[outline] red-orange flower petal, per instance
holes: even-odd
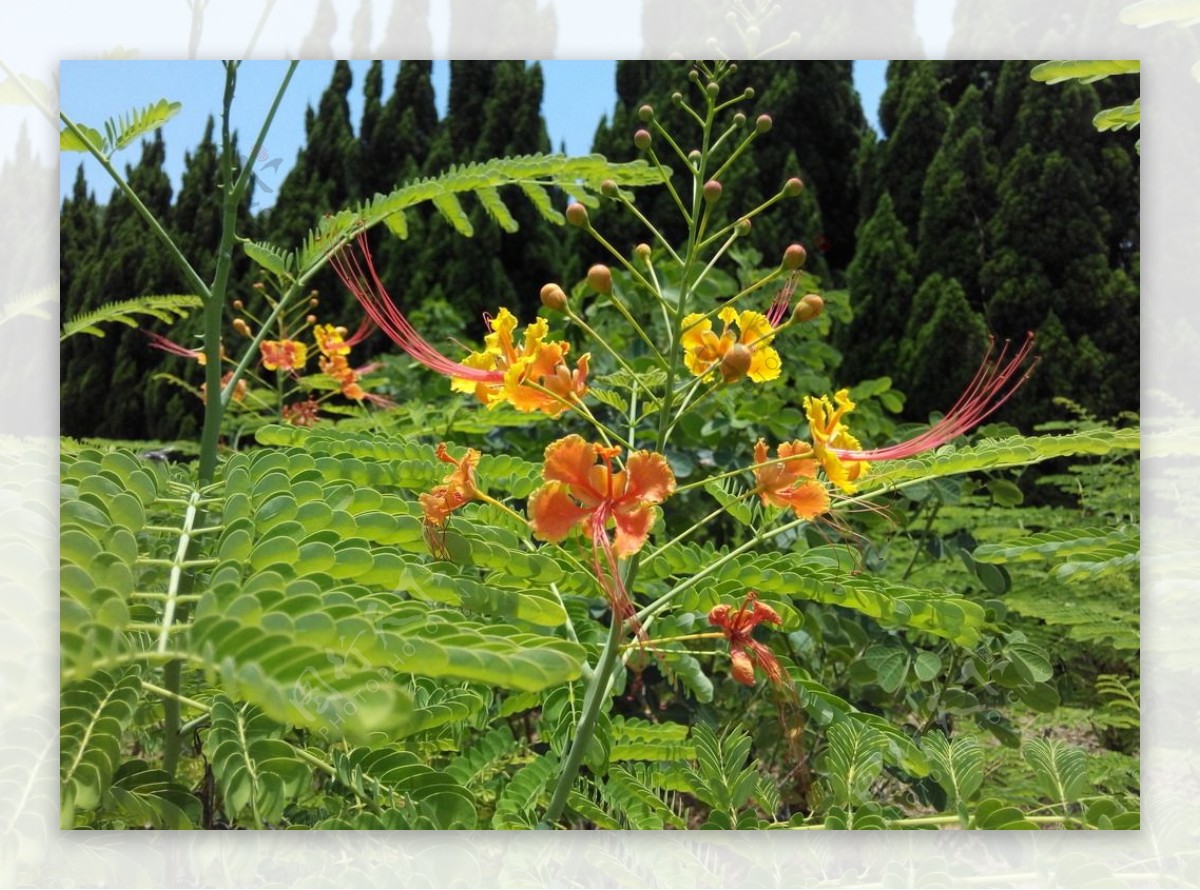
[[[613,548],[617,555],[623,557],[628,556],[640,550],[648,538],[654,519],[653,508],[646,503],[629,509],[618,509],[614,511],[616,533]]]
[[[544,479],[549,482],[562,482],[574,486],[590,486],[590,475],[597,458],[596,447],[579,436],[572,434],[550,444],[545,451]]]
[[[549,482],[534,493],[530,498],[528,508],[533,532],[540,539],[552,542],[562,541],[579,524],[592,514],[593,510],[581,506],[569,495],[570,487],[564,482]]]
[[[643,451],[633,453],[626,464],[627,478],[625,496],[640,501],[658,504],[669,497],[675,488],[675,477],[664,455]]]

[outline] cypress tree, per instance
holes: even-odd
[[[902,81],[902,90],[894,128],[887,137],[880,169],[884,188],[891,194],[896,215],[910,231],[916,231],[920,213],[922,193],[926,171],[940,146],[948,122],[948,111],[938,95],[938,86],[929,64],[912,63],[911,74]]]
[[[985,129],[982,93],[972,84],[962,95],[938,151],[926,172],[922,193],[918,231],[918,274],[921,279],[936,273],[958,280],[972,306],[982,306],[983,297],[979,283],[979,271],[987,257],[986,226],[994,207],[997,172],[989,137]]]
[[[855,321],[841,334],[839,345],[845,358],[843,363],[858,379],[895,374],[901,338],[905,330],[914,293],[917,258],[907,230],[895,213],[890,193],[884,192],[873,215],[858,231],[859,248],[847,271],[847,279]]]

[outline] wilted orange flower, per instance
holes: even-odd
[[[719,337],[713,329],[712,322],[701,313],[693,313],[683,318],[681,343],[685,351],[685,365],[696,376],[703,377],[715,369],[719,370],[726,383],[734,383],[747,375],[753,382],[764,382],[777,378],[781,372],[781,361],[779,355],[771,345],[774,335],[774,327],[766,315],[748,310],[740,312],[726,305],[717,315],[725,325]],[[732,323],[737,325],[737,335],[731,328]]]
[[[665,458],[660,454],[644,451],[636,451],[626,461],[624,470],[614,470],[613,462],[620,454],[621,448],[588,443],[578,435],[570,435],[551,444],[545,451],[544,485],[531,495],[528,508],[534,534],[543,540],[554,542],[562,541],[576,528],[585,529],[592,539],[594,567],[616,617],[624,619],[633,615],[633,608],[620,576],[616,560],[636,553],[646,543],[654,518],[653,507],[666,499],[675,489],[675,478]],[[615,540],[610,541],[607,529],[610,519],[615,526]]]
[[[763,504],[792,509],[800,519],[809,519],[828,511],[830,502],[825,486],[816,480],[818,465],[813,450],[807,443],[797,441],[790,443],[782,443],[777,447],[780,462],[753,467],[756,483],[755,492],[759,494]],[[769,459],[768,446],[762,438],[755,445],[755,464],[765,464]]]
[[[517,320],[507,308],[501,308],[495,319],[487,319],[489,332],[485,337],[485,349],[463,359],[463,365],[483,371],[502,373],[502,381],[492,382],[461,378],[452,378],[452,388],[459,392],[474,393],[479,400],[490,407],[506,402],[522,412],[540,411],[552,417],[560,416],[575,401],[586,395],[590,355],[586,354],[578,358],[574,372],[565,361],[571,345],[566,341],[546,342],[548,323],[540,318],[526,326],[522,344],[519,348],[515,335]]]
[[[433,554],[445,557],[444,528],[447,520],[452,513],[476,497],[477,491],[475,480],[476,467],[481,456],[479,451],[469,448],[464,456],[457,460],[449,454],[445,443],[439,443],[436,449],[436,455],[439,460],[453,465],[454,469],[436,486],[429,493],[422,493],[419,497],[424,516],[425,539]]]
[[[263,340],[260,345],[262,356],[262,365],[267,370],[272,370],[294,371],[302,369],[307,359],[307,347],[303,342],[293,340],[271,341]]]
[[[769,681],[776,686],[784,682],[783,671],[776,658],[769,648],[754,640],[752,636],[755,627],[763,622],[782,626],[782,621],[775,609],[758,601],[756,592],[749,591],[739,609],[727,604],[719,604],[709,611],[708,624],[719,627],[729,643],[732,666],[731,671],[733,678],[744,685],[753,686],[755,681],[755,667],[761,668]]]
[[[312,426],[316,421],[319,408],[318,402],[311,397],[309,399],[292,403],[283,407],[281,416],[283,421],[296,426]]]

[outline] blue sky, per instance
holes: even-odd
[[[224,80],[222,64],[214,61],[107,61],[63,61],[61,69],[61,107],[73,120],[99,128],[107,118],[164,98],[182,102],[182,111],[163,128],[167,154],[166,169],[177,192],[184,164],[184,154],[200,142],[208,115],[218,116]],[[587,153],[601,115],[610,114],[615,102],[614,61],[542,61],[545,84],[543,111],[554,150],[564,143],[569,154]],[[275,190],[292,165],[304,140],[305,107],[315,106],[332,75],[333,61],[306,61],[299,64],[259,158],[255,209],[271,206]],[[240,67],[231,120],[241,145],[249,149],[286,70],[285,62],[247,62]],[[884,82],[885,61],[854,62],[854,78],[868,121],[877,128],[877,109]],[[65,153],[60,161],[60,195],[69,195],[81,159],[89,187],[104,202],[111,191],[107,177],[96,163],[80,154]],[[361,89],[369,62],[350,62],[355,81],[350,93],[351,119],[357,127],[363,104]],[[433,79],[439,113],[444,115],[448,89],[448,63],[434,62]],[[384,62],[384,101],[389,96],[399,62]],[[116,157],[119,170],[139,159],[138,148],[130,146]]]

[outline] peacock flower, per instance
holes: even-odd
[[[622,619],[632,617],[634,609],[620,576],[616,560],[637,553],[646,542],[654,519],[653,506],[662,503],[675,489],[675,478],[666,460],[661,454],[640,450],[630,455],[623,470],[614,470],[613,461],[622,452],[619,446],[608,447],[589,443],[574,433],[553,443],[545,451],[544,485],[530,496],[528,507],[533,533],[544,541],[561,542],[576,528],[583,529],[592,541],[594,568],[616,617]],[[615,538],[610,540],[608,530],[610,520],[615,527]]]
[[[302,369],[307,360],[307,346],[303,342],[286,339],[278,341],[271,341],[265,340],[260,343],[260,348],[262,355],[262,365],[267,370],[297,371]]]
[[[417,332],[389,296],[373,264],[365,232],[359,235],[356,241],[359,256],[348,250],[339,251],[330,255],[329,261],[332,268],[363,307],[369,319],[415,360],[443,376],[481,383],[500,385],[504,382],[504,372],[453,361],[437,350]]]
[[[1006,340],[997,357],[991,358],[995,348],[994,338],[970,383],[955,403],[939,421],[923,433],[902,442],[875,449],[864,450],[841,422],[843,416],[854,408],[846,389],[835,394],[836,411],[826,397],[805,399],[816,454],[830,479],[846,490],[853,490],[853,481],[867,471],[869,461],[904,459],[938,447],[975,428],[1002,406],[1030,377],[1036,364],[1036,359],[1023,373],[1019,373],[1034,346],[1034,335],[1029,333],[1020,349],[1009,356],[1010,343]]]
[[[739,608],[726,604],[718,604],[709,611],[708,624],[719,628],[730,645],[731,674],[734,679],[747,686],[753,686],[755,682],[755,668],[761,668],[764,674],[773,685],[779,685],[784,682],[784,673],[776,657],[767,647],[752,638],[755,627],[764,622],[782,626],[782,621],[776,610],[757,600],[757,594],[750,590]]]
[[[733,383],[747,376],[754,382],[765,382],[777,378],[781,371],[781,361],[778,353],[771,345],[775,328],[768,316],[749,310],[738,312],[727,305],[717,316],[725,324],[720,336],[714,331],[711,320],[701,313],[693,313],[683,319],[681,343],[685,351],[685,365],[695,376],[704,377],[717,368],[726,383]],[[732,330],[731,325],[737,325],[737,333]],[[773,308],[772,317],[778,315]]]
[[[579,358],[573,372],[565,360],[571,346],[567,341],[547,342],[548,325],[541,317],[526,327],[519,347],[516,335],[517,319],[504,307],[495,318],[486,319],[489,330],[484,339],[485,350],[469,355],[463,362],[469,367],[503,373],[500,384],[454,378],[451,386],[457,391],[475,394],[479,401],[491,407],[507,402],[521,412],[540,411],[552,417],[560,416],[576,400],[582,399],[587,391],[586,381],[591,357],[587,353]]]
[[[381,407],[389,407],[395,404],[385,397],[366,392],[359,382],[361,375],[377,366],[372,365],[357,369],[351,367],[348,358],[352,346],[364,339],[371,331],[373,326],[368,318],[350,340],[345,339],[346,328],[327,325],[314,325],[314,337],[320,356],[318,363],[321,371],[338,383],[344,396],[355,401],[367,400]]]
[[[195,360],[202,366],[206,366],[207,358],[204,349],[189,349],[159,334],[148,331],[143,331],[148,338],[152,347],[169,353],[178,356]],[[223,343],[220,349],[220,358],[225,359]]]
[[[440,461],[451,464],[454,468],[430,492],[420,494],[419,501],[423,512],[425,537],[434,555],[445,556],[444,534],[446,522],[451,514],[476,497],[478,492],[475,483],[477,465],[482,455],[476,449],[468,448],[463,458],[455,459],[449,453],[445,443],[439,443],[436,449],[436,456]]]
[[[313,327],[314,340],[321,355],[326,358],[330,358],[334,356],[348,356],[350,352],[350,345],[345,342],[346,329],[342,327],[336,327],[331,324],[318,324]]]
[[[320,404],[310,396],[307,400],[294,402],[283,407],[281,414],[282,420],[295,426],[311,427],[317,419]]]
[[[830,500],[826,487],[815,479],[819,463],[812,448],[805,442],[782,443],[777,447],[779,462],[769,463],[769,450],[765,440],[759,439],[755,447],[755,466],[753,470],[756,481],[755,492],[759,494],[763,504],[793,510],[800,519],[811,519],[829,510]]]
[[[804,407],[810,426],[813,453],[830,480],[845,492],[855,491],[855,481],[866,474],[870,466],[864,460],[852,459],[846,456],[860,451],[861,445],[844,424],[843,417],[855,409],[855,404],[850,398],[848,389],[841,389],[834,396],[835,407],[826,395],[816,398],[809,396],[804,397]]]

